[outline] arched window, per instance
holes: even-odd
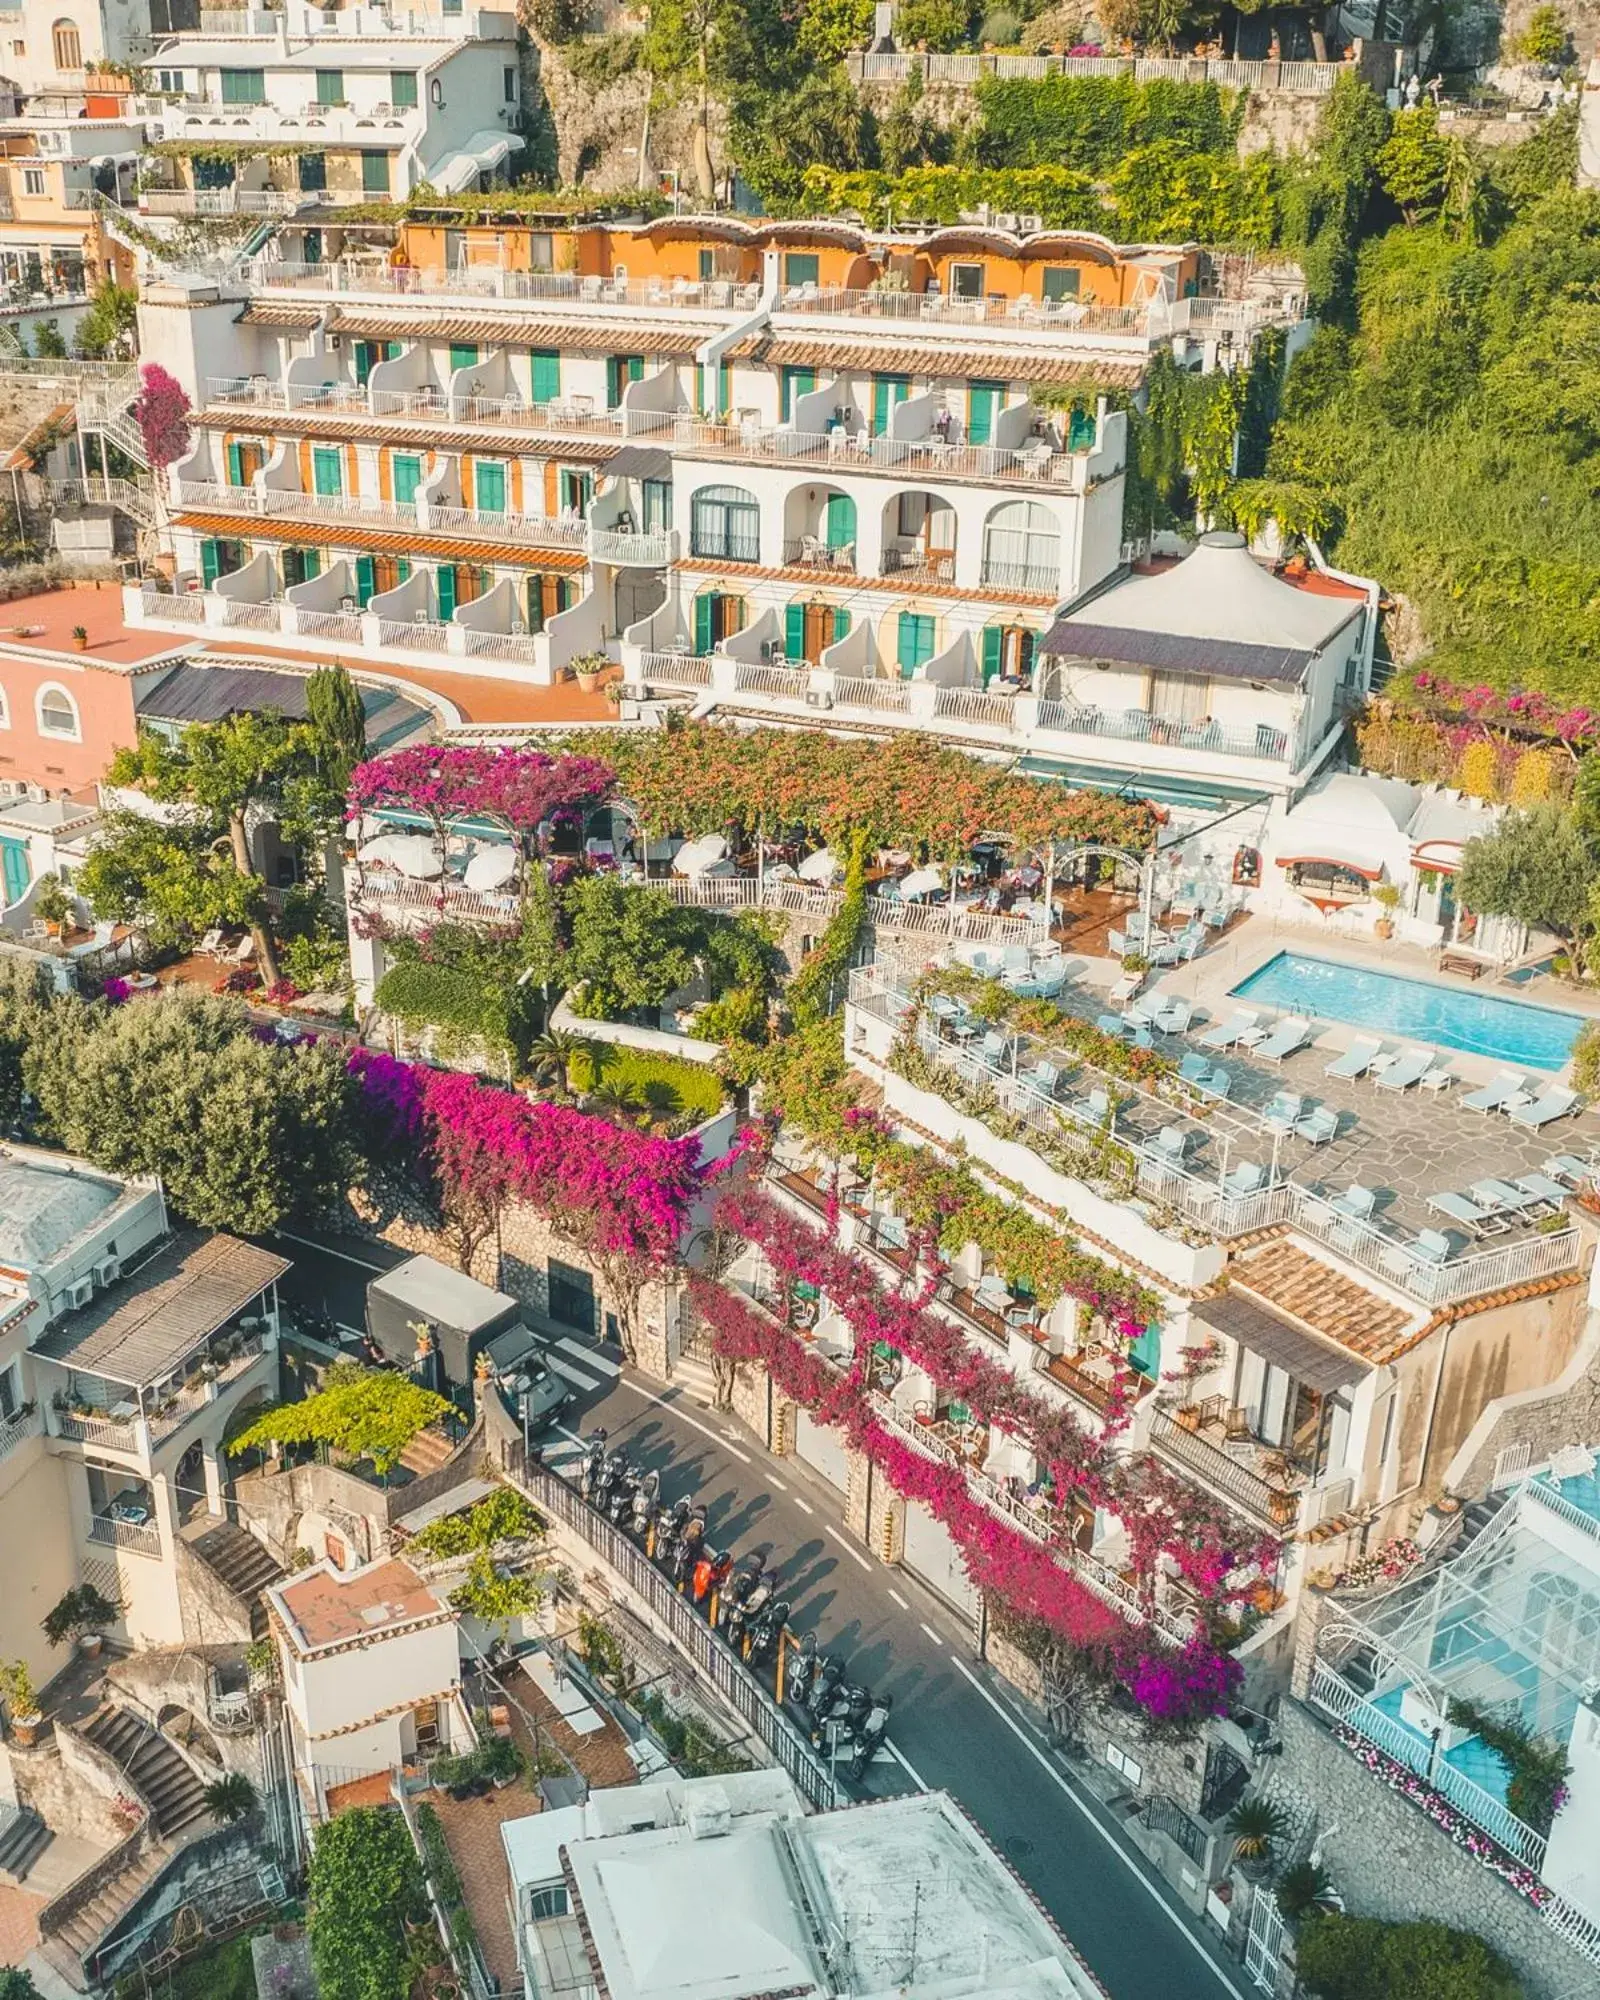
[[[716,486],[699,489],[693,496],[691,507],[691,555],[755,564],[760,558],[760,508],[754,497],[747,491],[733,487]]]
[[[53,737],[80,740],[79,709],[73,697],[62,686],[50,683],[40,687],[36,699],[36,719],[40,734]]]
[[[1028,501],[1013,501],[993,509],[985,524],[982,575],[984,585],[1054,594],[1060,587],[1061,555],[1060,527],[1056,515],[1046,506]]]
[[[55,67],[62,71],[73,71],[83,68],[79,29],[71,20],[63,18],[54,23],[52,33]]]

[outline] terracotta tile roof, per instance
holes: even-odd
[[[343,1575],[324,1566],[279,1585],[274,1593],[288,1618],[288,1632],[297,1652],[379,1636],[394,1629],[448,1615],[446,1606],[408,1562],[394,1557]]]
[[[730,584],[772,580],[810,584],[820,589],[848,589],[853,595],[868,590],[967,602],[1050,607],[1056,601],[1052,596],[991,587],[971,589],[923,576],[896,574],[878,577],[865,577],[841,571],[829,571],[803,565],[770,567],[685,558],[673,566],[678,573],[726,578]]]
[[[772,366],[809,366],[868,372],[897,372],[939,379],[967,377],[1134,388],[1143,380],[1147,365],[1141,360],[1101,360],[1036,346],[963,348],[953,343],[924,344],[853,341],[843,337],[785,335],[773,338],[753,337],[731,349],[732,359],[755,359]]]
[[[654,326],[597,316],[587,321],[574,315],[537,316],[531,311],[442,313],[426,310],[396,311],[378,308],[336,310],[329,331],[361,337],[447,340],[497,346],[558,348],[565,352],[689,354],[722,329],[719,324]]]
[[[1416,1330],[1416,1316],[1292,1244],[1280,1241],[1229,1269],[1232,1286],[1369,1361],[1382,1364],[1404,1349]]]
[[[210,405],[191,419],[207,428],[245,434],[373,441],[464,452],[514,445],[527,455],[543,459],[568,460],[600,468],[623,447],[621,437],[613,433],[591,436],[541,431],[525,425],[478,424],[455,427],[400,417],[379,417],[348,411],[275,410]]]
[[[326,308],[320,304],[299,304],[269,299],[252,301],[239,316],[238,324],[308,331],[318,325]]]
[[[282,543],[298,546],[351,548],[365,552],[400,555],[416,554],[448,561],[484,562],[532,569],[578,571],[586,567],[587,555],[581,550],[419,532],[409,528],[388,530],[355,526],[334,518],[326,523],[187,510],[175,517],[176,523],[201,535]]]

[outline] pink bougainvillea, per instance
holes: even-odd
[[[363,762],[351,774],[347,801],[351,816],[385,808],[415,811],[438,825],[467,814],[496,821],[522,839],[533,835],[540,825],[580,813],[611,794],[616,775],[610,766],[593,758],[534,750],[418,745]]]

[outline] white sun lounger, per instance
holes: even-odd
[[[1504,1216],[1483,1208],[1467,1197],[1450,1191],[1444,1191],[1429,1198],[1428,1207],[1469,1230],[1474,1236],[1505,1229],[1510,1225]]]
[[[1582,1099],[1577,1093],[1562,1085],[1548,1086],[1533,1102],[1507,1104],[1507,1114],[1511,1121],[1526,1127],[1538,1129],[1581,1108]]]
[[[1259,1017],[1254,1010],[1239,1009],[1195,1038],[1201,1047],[1222,1050],[1231,1049],[1247,1035],[1257,1030]]]
[[[1278,1021],[1267,1037],[1254,1050],[1255,1055],[1264,1060],[1279,1062],[1294,1054],[1309,1042],[1313,1033],[1311,1023],[1303,1017],[1290,1016]]]
[[[1325,1065],[1325,1076],[1354,1080],[1364,1075],[1381,1053],[1381,1040],[1359,1037],[1346,1051]]]
[[[1490,1083],[1463,1096],[1460,1101],[1463,1108],[1486,1114],[1504,1107],[1514,1099],[1527,1096],[1525,1079],[1521,1073],[1503,1069],[1497,1073]]]
[[[1425,1048],[1413,1047],[1404,1051],[1391,1063],[1374,1075],[1374,1082],[1378,1088],[1393,1091],[1403,1091],[1420,1082],[1433,1064],[1433,1053]]]

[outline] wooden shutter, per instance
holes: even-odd
[[[805,657],[805,608],[802,602],[795,601],[788,604],[785,610],[785,651],[788,658],[793,660]]]
[[[982,673],[985,686],[1000,673],[1003,661],[1004,630],[996,625],[985,628],[982,634]]]
[[[709,593],[703,593],[694,600],[694,649],[697,656],[707,656],[712,649],[713,596]]]

